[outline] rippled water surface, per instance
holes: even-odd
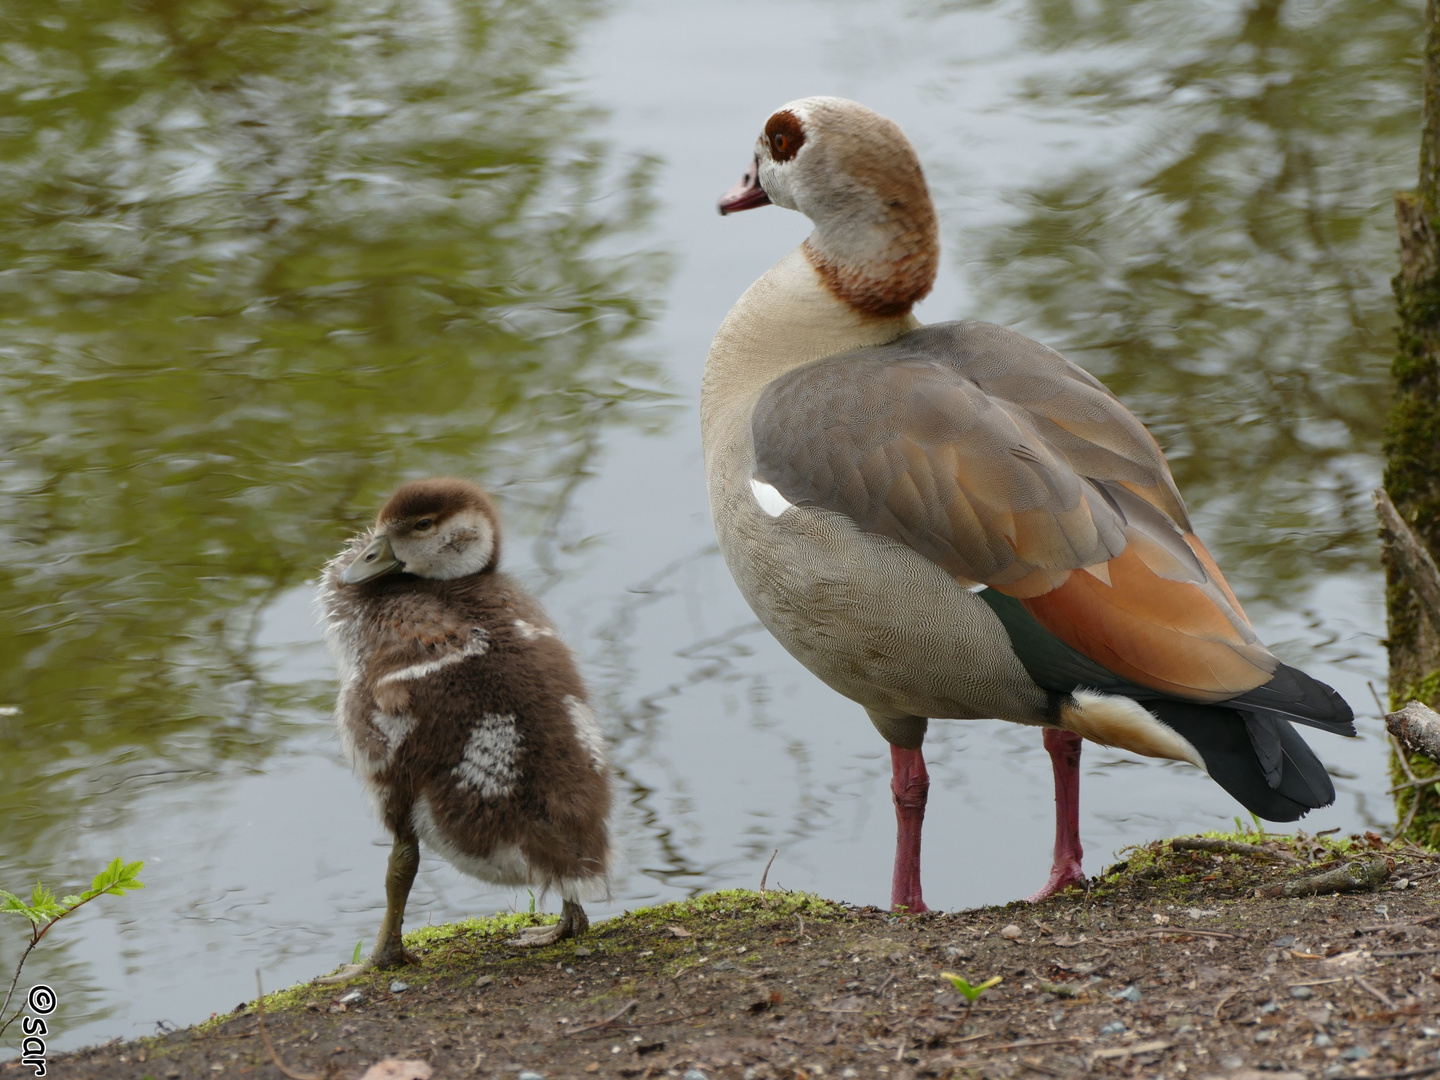
[[[772,881],[864,904],[886,901],[892,832],[885,747],[858,709],[818,684],[757,627],[715,553],[703,492],[695,402],[708,339],[739,292],[807,232],[803,219],[774,207],[720,220],[714,198],[738,176],[769,110],[811,92],[852,96],[898,119],[921,151],[944,224],[945,269],[922,318],[986,317],[1025,328],[1103,377],[1157,433],[1212,549],[1272,648],[1339,687],[1363,715],[1359,741],[1306,734],[1337,775],[1338,804],[1307,819],[1307,828],[1384,826],[1391,811],[1370,681],[1383,679],[1383,608],[1367,492],[1377,481],[1391,329],[1392,190],[1412,182],[1417,142],[1419,0],[922,3],[910,6],[739,0],[722,5],[421,0],[142,0],[0,2],[0,703],[0,886],[21,892],[37,877],[68,890],[115,854],[146,861],[144,892],[98,902],[33,953],[22,985],[45,978],[61,998],[52,1026],[67,1047],[196,1020],[252,995],[257,966],[271,987],[334,968],[378,922],[386,844],[328,733],[334,677],[313,621],[313,573],[401,479],[444,471],[474,476],[496,492],[508,525],[508,565],[539,591],[583,661],[607,728],[622,790],[616,828],[623,853],[611,912],[712,887],[754,884],[773,849]],[[933,726],[926,888],[932,906],[1014,899],[1044,880],[1052,825],[1048,765],[1034,731],[979,722]],[[1128,842],[1230,822],[1239,807],[1196,771],[1088,748],[1082,826],[1092,873]],[[426,860],[409,910],[412,925],[530,903]],[[0,970],[11,971],[22,939],[18,919],[0,929]]]

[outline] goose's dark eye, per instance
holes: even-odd
[[[414,528],[417,531],[426,531],[433,527],[434,523],[433,519],[428,517],[421,519],[415,523]]]
[[[772,143],[776,152],[782,154],[784,153],[789,143],[789,139],[787,135],[783,133],[776,133],[772,138]]]

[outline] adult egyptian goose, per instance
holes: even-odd
[[[558,924],[527,930],[519,944],[539,945],[583,933],[589,923],[579,901],[607,893],[609,777],[602,736],[571,655],[534,599],[496,569],[500,546],[498,518],[486,493],[468,481],[429,478],[404,485],[385,503],[372,530],[353,539],[324,569],[321,592],[326,634],[341,671],[336,721],[342,744],[393,840],[386,882],[387,906],[376,944],[366,964],[343,968],[335,982],[368,967],[385,968],[411,961],[400,943],[405,904],[418,866],[420,842],[463,872],[489,883],[558,889],[564,903]]]
[[[895,123],[852,101],[816,96],[784,105],[767,120],[750,171],[719,203],[722,215],[771,203],[806,214],[813,233],[750,287],[732,308],[713,341],[703,380],[701,418],[709,499],[722,553],[742,593],[768,630],[815,675],[862,706],[891,747],[898,834],[892,905],[921,912],[920,835],[929,783],[921,748],[929,719],[999,718],[1042,728],[1054,770],[1057,828],[1052,870],[1036,901],[1083,879],[1078,828],[1078,773],[1081,739],[1197,765],[1258,816],[1288,822],[1335,798],[1326,770],[1290,724],[1354,735],[1352,711],[1332,689],[1281,662],[1263,646],[1191,524],[1164,457],[1147,430],[1101,383],[1048,347],[999,325],[970,320],[921,326],[911,309],[932,287],[938,260],[937,222],[916,153]]]

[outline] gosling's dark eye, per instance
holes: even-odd
[[[434,523],[433,519],[428,517],[421,519],[415,523],[414,527],[415,531],[425,531],[433,527]]]

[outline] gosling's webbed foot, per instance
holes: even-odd
[[[406,965],[420,964],[420,959],[418,955],[406,949],[396,938],[377,945],[368,958],[361,964],[346,964],[333,974],[315,979],[317,985],[335,985],[343,983],[372,970],[386,970]]]
[[[563,903],[561,917],[556,923],[546,926],[524,928],[518,937],[508,940],[506,944],[527,947],[537,947],[551,944],[562,939],[579,937],[589,928],[588,918],[579,904],[566,899]]]
[[[353,963],[344,965],[334,973],[328,976],[318,977],[312,981],[317,985],[338,985],[346,982],[364,973],[369,967],[368,962],[357,964]]]

